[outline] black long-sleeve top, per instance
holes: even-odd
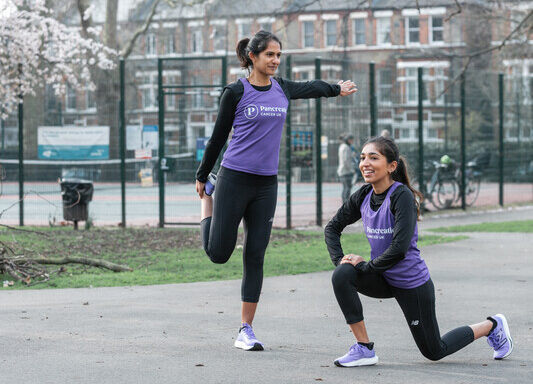
[[[203,158],[196,174],[196,179],[205,183],[209,174],[214,166],[219,155],[228,138],[230,132],[234,121],[236,108],[244,93],[244,86],[239,80],[225,87],[221,97],[218,114],[212,134],[206,146]],[[320,80],[316,80],[305,82],[296,82],[275,77],[275,79],[281,87],[288,100],[295,99],[300,99],[338,96],[340,93],[340,86],[336,84],[330,84]],[[271,89],[272,84],[265,86],[258,86],[252,85],[257,91],[267,91]]]
[[[417,210],[413,194],[405,185],[401,185],[390,195],[390,208],[395,220],[391,245],[379,256],[369,262],[363,262],[356,265],[356,269],[363,271],[373,270],[381,273],[394,266],[404,258],[410,244],[415,229],[417,218]],[[372,189],[372,185],[368,184],[362,187],[349,198],[341,207],[327,225],[325,229],[325,239],[330,256],[334,265],[338,265],[344,255],[340,240],[342,231],[346,226],[355,222],[361,218],[360,208],[366,196]],[[372,210],[377,211],[384,201],[389,189],[380,194],[372,193],[370,204]]]

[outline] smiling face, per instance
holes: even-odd
[[[268,44],[265,50],[264,50],[257,55],[250,53],[250,57],[252,61],[253,65],[253,70],[258,72],[266,76],[274,76],[280,63],[281,51],[280,44],[274,40],[271,40]]]
[[[377,146],[373,143],[369,143],[361,150],[359,167],[365,181],[366,182],[372,184],[375,192],[380,193],[387,189],[393,182],[391,174],[397,168],[397,162],[393,160],[390,164],[386,157],[379,151]]]

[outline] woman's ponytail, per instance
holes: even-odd
[[[424,198],[422,193],[417,190],[411,185],[409,176],[409,172],[407,162],[403,156],[399,156],[398,163],[396,170],[391,175],[393,180],[400,182],[409,188],[413,194],[415,198],[415,202],[417,209],[417,217],[420,218],[420,210],[421,204]]]
[[[244,38],[238,42],[236,49],[237,58],[239,59],[242,68],[247,69],[248,69],[252,66],[252,62],[248,54],[249,52],[247,48],[250,40],[249,38]]]

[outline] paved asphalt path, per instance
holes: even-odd
[[[49,290],[0,291],[0,383],[144,383],[395,383],[531,383],[533,376],[533,259],[533,234],[503,234],[471,233],[468,240],[425,247],[421,251],[429,267],[436,287],[438,319],[443,333],[454,327],[481,321],[488,315],[502,312],[507,316],[515,345],[514,353],[504,361],[492,360],[492,351],[484,339],[475,342],[457,353],[438,362],[427,361],[418,351],[396,302],[362,297],[368,329],[380,360],[378,366],[344,369],[333,366],[334,358],[345,353],[353,340],[335,301],[330,282],[331,272],[265,278],[262,297],[254,326],[257,336],[267,345],[264,352],[245,352],[231,347],[238,329],[240,281],[226,281],[137,287]],[[430,218],[421,224],[421,229],[446,224],[493,220],[533,219],[533,208],[455,217]]]

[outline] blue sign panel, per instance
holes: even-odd
[[[205,148],[209,139],[209,137],[201,137],[197,138],[196,153],[196,157],[197,161],[201,161],[203,157],[205,150]]]
[[[38,127],[38,139],[37,146],[39,159],[52,160],[101,160],[109,158],[109,127],[103,126],[89,126],[85,127],[69,126],[53,126],[51,127]]]

